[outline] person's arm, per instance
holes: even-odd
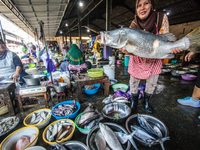
[[[12,78],[13,80],[13,82],[15,82],[19,81],[19,77],[21,72],[21,67],[20,66],[16,66],[16,71]]]
[[[23,66],[21,61],[19,57],[14,53],[13,54],[13,62],[15,66],[16,70],[16,71],[12,78],[14,82],[19,81],[19,77],[22,70],[22,68]]]
[[[196,56],[196,53],[192,51],[188,53],[185,57],[185,61],[188,61],[189,62],[192,58]]]

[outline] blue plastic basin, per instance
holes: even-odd
[[[68,101],[66,101],[59,103],[53,107],[51,112],[52,116],[56,118],[56,120],[65,119],[75,119],[76,115],[77,116],[81,106],[79,102],[76,102],[76,104],[78,108],[74,113],[67,116],[57,116],[53,114],[54,107],[55,108],[59,106],[59,105],[68,104],[72,104],[72,100]]]
[[[84,92],[89,95],[93,95],[97,93],[99,89],[100,85],[100,83],[96,83],[98,84],[91,84],[93,85],[97,87],[98,88],[92,89],[85,89],[84,87]]]

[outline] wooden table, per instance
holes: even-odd
[[[100,83],[104,83],[104,95],[107,96],[109,95],[109,79],[107,75],[105,74],[102,75],[104,76],[97,78],[93,78],[89,77],[88,73],[80,73],[79,77],[77,74],[75,77],[76,78],[75,81],[77,83],[77,87],[78,93],[77,92],[78,99],[80,103],[83,102],[83,98],[82,91],[83,86],[93,84]]]
[[[16,89],[15,83],[10,83],[12,84],[8,83],[10,84],[0,84],[0,96],[4,98],[3,99],[7,105],[8,106],[9,114],[11,115],[15,115],[14,105],[13,102],[15,99],[15,87]]]
[[[24,107],[21,99],[21,98],[32,97],[44,97],[45,101],[46,108],[49,108],[47,94],[47,92],[41,92],[43,93],[38,93],[23,95],[17,95],[20,108],[20,111],[23,112],[24,110],[24,108],[37,107],[35,106],[44,105],[42,104],[38,104],[24,105]]]

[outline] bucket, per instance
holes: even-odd
[[[115,56],[109,56],[109,65],[115,65]]]
[[[115,79],[115,66],[113,65],[109,66],[111,65],[105,65],[103,66],[104,72],[109,78],[110,79]]]
[[[125,55],[125,66],[128,66],[129,64],[129,55]]]

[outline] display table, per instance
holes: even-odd
[[[104,76],[97,78],[93,78],[89,77],[88,73],[80,73],[79,75],[75,75],[75,81],[77,85],[77,91],[78,89],[77,97],[80,103],[83,102],[83,98],[82,91],[83,86],[93,84],[99,83],[103,83],[104,85],[104,95],[107,96],[109,95],[109,79],[107,75],[105,74],[102,75]]]
[[[47,96],[47,92],[43,92],[41,93],[30,94],[24,95],[17,95],[20,109],[21,112],[25,110],[23,109],[26,108],[35,107],[39,105],[44,105],[42,104],[38,104],[24,105],[23,107],[22,98],[33,97],[44,97],[45,101],[46,108],[49,108]]]
[[[7,104],[10,116],[11,115],[15,115],[15,111],[14,109],[13,102],[15,99],[15,87],[16,89],[15,83],[11,83],[7,84],[0,84],[0,97],[2,97],[6,104]]]

